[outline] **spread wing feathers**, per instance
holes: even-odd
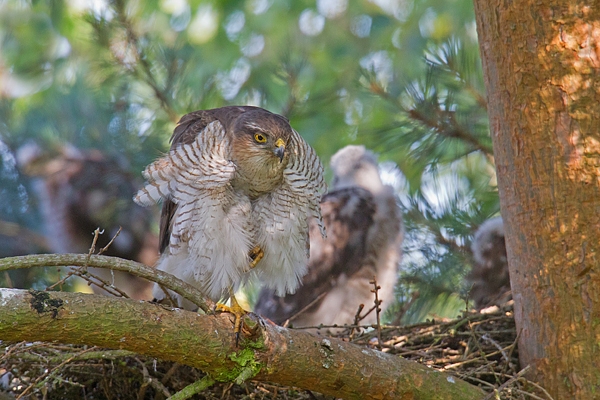
[[[184,118],[176,130],[172,148],[165,156],[147,167],[143,174],[148,182],[138,193],[134,199],[138,204],[145,205],[164,199],[163,214],[161,221],[161,249],[163,256],[159,262],[159,268],[189,281],[202,282],[201,290],[214,299],[219,299],[230,282],[241,282],[243,273],[250,261],[247,253],[250,248],[248,226],[244,227],[251,208],[249,201],[235,194],[229,184],[235,171],[235,166],[227,157],[228,142],[223,125],[217,119],[205,125]],[[229,268],[194,268],[189,266],[198,265],[227,265]],[[225,242],[231,242],[230,249],[220,244]],[[195,140],[189,141],[191,132],[195,132]],[[186,126],[184,131],[177,130],[181,126]],[[232,223],[226,224],[221,222],[228,219]],[[181,252],[181,257],[176,256]]]
[[[234,164],[227,160],[226,153],[229,144],[223,127],[219,121],[213,121],[204,126],[181,119],[185,124],[180,124],[176,129],[178,140],[195,132],[195,141],[174,140],[171,150],[162,158],[149,165],[143,173],[148,182],[137,194],[134,200],[138,204],[146,206],[164,199],[163,212],[161,218],[160,249],[163,253],[169,244],[175,250],[192,220],[196,203],[218,201],[227,189],[227,185],[236,170]],[[179,131],[180,126],[185,126],[186,131]],[[210,204],[206,204],[206,209],[210,209]]]
[[[324,238],[326,234],[322,219],[320,204],[321,196],[326,190],[326,184],[323,177],[323,167],[313,148],[308,145],[294,129],[289,146],[293,149],[293,153],[290,159],[290,164],[284,172],[284,179],[288,190],[293,193],[308,193],[313,194],[309,199],[309,214],[315,218],[321,234]]]
[[[173,199],[175,203],[188,202],[196,195],[197,190],[220,190],[229,182],[235,171],[235,165],[226,158],[226,150],[229,146],[224,129],[219,121],[213,121],[197,134],[195,140],[189,144],[183,143],[174,143],[172,148],[166,156],[149,165],[143,173],[148,182],[137,194],[134,199],[138,204],[146,206],[164,199]]]
[[[266,286],[273,289],[281,296],[295,291],[306,272],[309,253],[309,227],[306,216],[314,220],[319,231],[318,236],[326,236],[319,204],[320,198],[326,187],[323,177],[323,168],[314,150],[294,131],[288,146],[292,151],[289,164],[284,173],[283,184],[264,200],[258,201],[254,208],[263,229],[258,233],[258,241],[264,249],[265,256],[257,267],[261,274],[261,279]],[[262,269],[261,265],[271,267]],[[290,280],[290,276],[296,278]]]
[[[285,297],[274,296],[271,290],[262,290],[254,312],[267,316],[275,322],[280,324],[300,313],[309,313],[318,308],[325,294],[333,288],[341,275],[351,276],[358,272],[365,263],[367,237],[372,226],[376,210],[376,206],[372,194],[367,190],[357,187],[349,187],[331,192],[325,195],[321,203],[321,210],[327,231],[327,238],[322,238],[321,229],[315,217],[310,222],[310,261],[307,275],[302,279],[303,283],[296,293]]]

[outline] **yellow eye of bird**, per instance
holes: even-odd
[[[265,143],[267,140],[266,136],[260,133],[255,133],[254,136],[255,141],[259,143]]]

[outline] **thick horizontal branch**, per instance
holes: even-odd
[[[115,257],[97,255],[75,254],[41,254],[37,255],[31,255],[14,257],[0,258],[0,272],[10,270],[37,267],[62,266],[71,266],[103,268],[127,272],[157,283],[174,291],[193,303],[205,312],[210,312],[210,310],[201,294],[196,288],[172,275],[136,262]]]
[[[13,341],[58,341],[63,343],[92,345],[115,349],[122,349],[157,358],[174,361],[201,369],[218,381],[241,381],[250,379],[300,387],[348,399],[480,399],[484,395],[480,389],[453,377],[404,359],[331,338],[320,337],[304,332],[285,329],[265,322],[259,318],[246,318],[246,325],[256,327],[254,334],[247,333],[237,349],[233,342],[232,325],[229,315],[203,315],[146,302],[97,295],[56,292],[40,292],[11,289],[0,289],[0,340]]]

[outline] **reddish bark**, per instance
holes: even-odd
[[[600,5],[578,0],[532,0],[502,1],[474,0],[488,99],[489,111],[503,217],[505,222],[507,246],[519,341],[521,364],[533,366],[534,376],[556,399],[592,399],[600,392],[600,271],[598,253],[600,249],[600,186],[599,182],[600,146]]]

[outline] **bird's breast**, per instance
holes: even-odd
[[[283,180],[283,173],[265,168],[261,169],[257,168],[252,170],[240,171],[235,175],[231,183],[234,190],[240,191],[247,195],[254,200],[261,196],[272,192],[280,186]]]

